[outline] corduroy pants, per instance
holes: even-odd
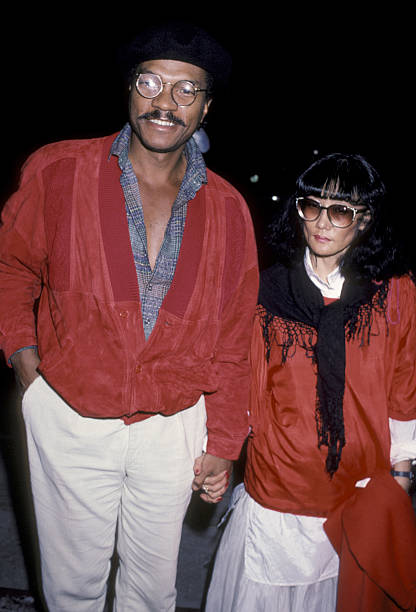
[[[26,425],[32,486],[41,555],[43,590],[50,612],[96,612],[104,608],[110,563],[116,541],[119,562],[114,609],[118,612],[166,612],[175,610],[175,585],[177,558],[183,519],[190,500],[194,458],[201,454],[206,433],[205,403],[202,396],[195,406],[169,417],[155,415],[144,421],[127,426],[120,419],[95,419],[82,417],[61,399],[42,377],[38,377],[27,390],[23,398],[23,413]]]

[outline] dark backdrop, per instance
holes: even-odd
[[[24,5],[8,6],[7,18],[2,21],[0,41],[1,73],[1,109],[2,125],[0,189],[1,204],[16,187],[19,169],[25,158],[39,146],[55,140],[96,136],[118,131],[126,120],[125,92],[116,61],[117,49],[153,16],[187,17],[210,30],[229,48],[234,57],[234,75],[228,92],[214,101],[210,110],[207,129],[212,146],[206,157],[208,165],[234,183],[246,197],[253,215],[260,248],[260,265],[267,265],[270,256],[262,240],[265,227],[279,202],[272,195],[282,199],[292,186],[293,180],[317,155],[335,151],[363,153],[380,171],[390,192],[392,220],[404,240],[412,247],[415,217],[413,187],[411,115],[413,70],[410,63],[410,15],[389,5],[372,13],[361,4],[332,2],[329,9],[314,2],[309,10],[300,4],[253,3],[235,7],[234,3],[176,4],[173,11],[159,2],[141,3],[136,10],[128,3],[109,3],[106,8],[81,6],[59,3],[57,10],[37,8],[30,13]],[[17,469],[17,478],[13,482],[18,508],[29,504],[27,497],[28,485],[20,467],[24,451],[21,421],[15,406],[12,373],[4,364],[0,355],[0,440],[4,454]],[[28,523],[25,518],[21,526],[23,542]],[[257,174],[260,180],[253,184],[249,178]]]
[[[409,14],[392,10],[372,12],[352,3],[339,3],[339,8],[304,8],[298,3],[289,6],[254,3],[225,16],[212,4],[196,11],[196,4],[182,4],[169,12],[156,2],[127,12],[125,4],[120,5],[124,13],[106,10],[82,9],[71,3],[70,10],[30,14],[24,9],[11,7],[11,18],[3,22],[0,52],[2,60],[3,171],[1,175],[1,193],[6,194],[14,187],[18,168],[26,155],[41,145],[54,140],[102,135],[119,129],[126,119],[124,92],[116,61],[117,49],[145,23],[152,21],[147,15],[185,16],[210,29],[230,50],[234,57],[234,75],[228,94],[216,100],[211,108],[207,130],[211,139],[211,150],[207,157],[208,164],[245,189],[250,175],[258,173],[264,193],[279,191],[312,160],[314,151],[322,153],[338,150],[364,153],[379,168],[394,195],[394,207],[404,211],[397,194],[405,193],[409,201],[409,179],[405,147],[410,140],[411,70],[410,59]]]
[[[47,142],[69,138],[99,136],[119,130],[126,120],[125,88],[117,62],[117,50],[142,26],[157,16],[188,18],[207,28],[228,47],[234,58],[234,73],[229,89],[212,104],[206,127],[212,147],[206,157],[208,165],[234,183],[246,196],[252,212],[259,241],[261,266],[267,265],[270,256],[262,241],[264,229],[278,204],[271,196],[283,197],[291,188],[295,177],[318,155],[333,151],[358,152],[364,154],[380,171],[389,189],[393,222],[404,240],[412,247],[415,216],[412,190],[411,145],[411,114],[410,15],[403,12],[378,8],[372,12],[362,4],[340,3],[337,7],[325,8],[314,3],[311,9],[297,4],[272,6],[268,3],[254,3],[234,10],[231,4],[225,16],[219,5],[182,4],[173,10],[155,2],[134,8],[112,4],[110,10],[72,4],[58,10],[29,11],[21,6],[11,7],[8,19],[3,21],[1,41],[2,130],[0,194],[2,203],[15,188],[20,166],[29,153]],[[259,176],[257,184],[249,180],[254,174]]]

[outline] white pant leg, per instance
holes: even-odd
[[[116,524],[125,472],[124,468],[128,441],[128,427],[119,419],[104,420],[81,417],[73,410],[39,377],[30,386],[23,398],[23,412],[26,424],[32,486],[39,538],[44,595],[50,611],[85,612],[97,612],[103,609],[106,595],[106,585],[114,543]]]
[[[127,461],[127,477],[124,484],[119,522],[118,549],[120,564],[116,586],[115,611],[120,612],[173,612],[175,608],[176,593],[175,584],[178,554],[183,520],[190,500],[194,458],[201,454],[206,433],[205,399],[201,397],[195,406],[169,417],[158,415],[129,427],[130,440]]]

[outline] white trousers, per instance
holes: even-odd
[[[27,432],[31,478],[40,545],[43,588],[49,611],[96,612],[104,609],[107,581],[116,538],[119,560],[114,609],[118,612],[174,612],[176,596],[175,585],[177,559],[183,519],[190,500],[194,458],[201,454],[206,433],[205,403],[202,396],[195,406],[168,417],[156,415],[144,421],[127,426],[119,419],[95,419],[82,417],[67,405],[42,378],[38,376],[23,396],[23,411]]]

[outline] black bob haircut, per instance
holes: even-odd
[[[294,193],[285,202],[271,224],[268,232],[267,239],[274,251],[278,261],[289,267],[297,264],[303,257],[306,244],[303,231],[303,222],[297,212],[295,203],[296,197],[311,195],[340,200],[367,207],[371,214],[371,219],[364,230],[359,232],[340,262],[341,273],[348,280],[384,281],[394,276],[400,276],[409,272],[409,263],[408,258],[394,232],[389,220],[392,210],[388,205],[386,189],[376,169],[362,155],[354,154],[333,153],[316,160],[297,179]]]

